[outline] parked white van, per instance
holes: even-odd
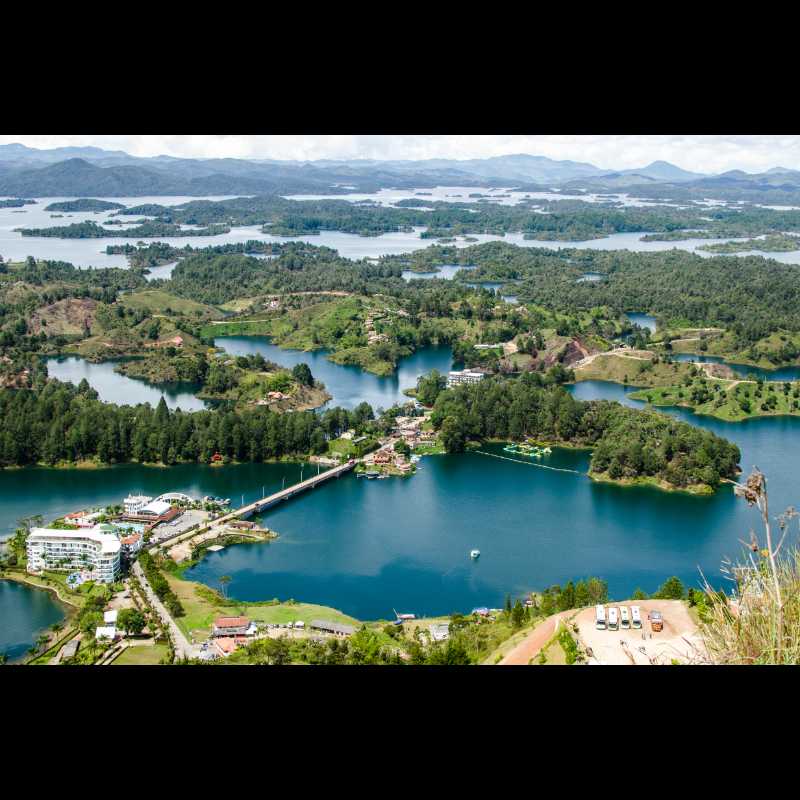
[[[640,613],[640,607],[636,606],[631,607],[632,627],[635,629],[641,629],[642,625]]]
[[[622,629],[630,629],[630,620],[629,609],[623,606],[620,610],[620,620]]]
[[[618,630],[618,610],[616,607],[612,607],[607,610],[608,626],[608,630]]]
[[[596,630],[606,630],[606,618],[605,609],[603,605],[596,605]]]

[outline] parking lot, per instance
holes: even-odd
[[[154,528],[151,533],[151,544],[158,544],[178,536],[184,533],[194,526],[206,520],[207,516],[207,512],[198,510],[187,510],[182,514],[170,523],[161,523]]]
[[[572,622],[577,625],[582,646],[591,650],[590,663],[629,665],[669,664],[675,661],[686,663],[692,660],[701,644],[698,628],[684,603],[674,600],[645,600],[618,604],[612,603],[606,604],[606,608],[625,605],[629,608],[634,605],[640,608],[642,629],[596,630],[594,607],[582,610]],[[653,632],[648,617],[649,611],[660,611],[663,617],[663,631]]]

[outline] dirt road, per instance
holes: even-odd
[[[505,655],[498,665],[528,665],[555,633],[557,621],[569,612],[561,612],[547,618],[535,628],[528,636]]]

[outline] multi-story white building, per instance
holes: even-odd
[[[90,570],[95,580],[106,583],[114,582],[120,574],[120,562],[121,544],[117,536],[93,530],[62,530],[42,528],[32,528],[27,540],[27,571],[33,573],[40,573],[45,570],[70,572],[78,570]]]
[[[477,371],[464,370],[462,371],[450,371],[448,377],[447,386],[451,387],[458,384],[472,384],[480,382],[485,377],[485,373]]]
[[[136,514],[143,508],[153,500],[153,498],[149,496],[139,495],[130,495],[123,500],[124,510],[126,514]]]

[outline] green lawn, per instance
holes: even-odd
[[[157,644],[153,645],[143,645],[128,647],[112,662],[112,666],[117,665],[158,665],[162,659],[166,657],[169,651],[167,645],[163,644]]]

